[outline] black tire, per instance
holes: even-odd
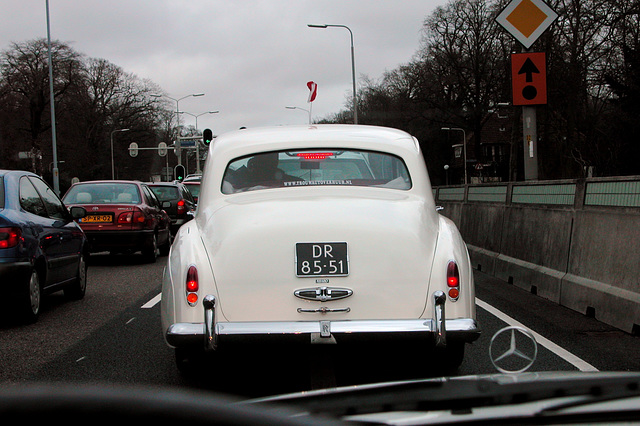
[[[84,298],[86,292],[87,278],[87,260],[86,255],[80,255],[77,274],[76,278],[73,283],[66,287],[64,290],[65,297],[72,300],[79,300]]]
[[[175,348],[175,360],[178,371],[183,375],[188,376],[195,374],[204,363],[205,355],[204,349],[188,348]]]
[[[142,250],[142,254],[145,259],[148,263],[155,263],[157,259],[158,252],[157,241],[157,237],[154,232],[152,236],[151,240],[146,247]]]
[[[37,320],[40,312],[42,300],[42,295],[40,283],[40,276],[36,268],[34,266],[29,277],[25,282],[19,296],[18,309],[17,315],[20,321],[29,324],[35,323]]]
[[[444,367],[447,374],[455,373],[462,364],[464,357],[465,342],[448,341],[445,349],[437,350],[438,364]]]

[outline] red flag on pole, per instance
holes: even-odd
[[[307,84],[308,87],[310,91],[308,101],[308,103],[310,103],[314,101],[316,97],[317,93],[317,85],[315,82],[311,81],[310,80]]]

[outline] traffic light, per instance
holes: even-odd
[[[174,169],[174,173],[175,179],[181,182],[184,180],[186,174],[184,165],[179,164],[177,165],[176,165]]]
[[[202,135],[204,144],[208,146],[212,141],[213,139],[213,135],[212,130],[207,128],[203,130],[203,134]]]

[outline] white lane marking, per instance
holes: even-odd
[[[534,336],[538,343],[565,360],[573,365],[581,371],[599,371],[595,367],[551,341],[521,323],[480,299],[476,298],[476,304],[501,320],[512,326],[516,326],[524,328],[530,331]]]
[[[160,293],[143,305],[140,307],[144,309],[148,309],[154,307],[161,299],[161,293]]]

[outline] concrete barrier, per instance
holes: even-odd
[[[457,225],[468,246],[474,267],[514,285],[633,334],[640,335],[640,177],[629,177],[536,182],[521,182],[445,187],[436,188],[436,202],[445,208],[441,213],[452,219]]]

